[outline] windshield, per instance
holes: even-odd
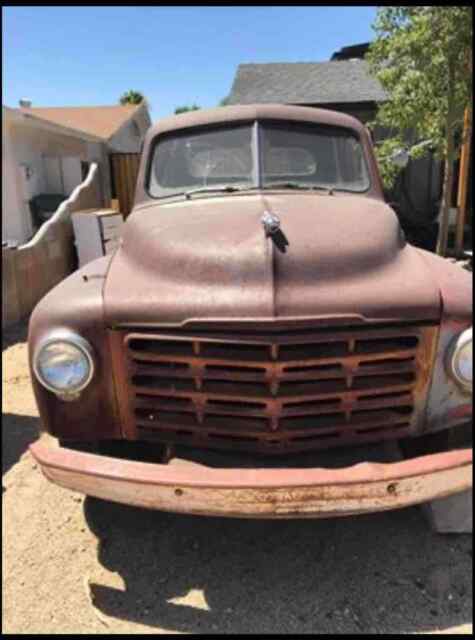
[[[252,124],[237,126],[202,131],[194,133],[186,132],[163,138],[155,148],[149,186],[150,194],[155,197],[164,197],[185,192],[204,189],[209,190],[227,187],[253,187],[254,181],[252,142]]]
[[[288,123],[262,123],[261,150],[263,161],[263,170],[262,183],[264,187],[275,184],[292,183],[306,187],[320,187],[332,189],[359,192],[369,189],[369,180],[360,141],[347,130],[341,128],[286,122]]]
[[[364,154],[358,138],[350,131],[342,128],[293,122],[276,122],[264,121],[257,125],[252,123],[198,130],[190,130],[161,136],[154,148],[148,188],[151,196],[159,198],[182,194],[187,195],[245,189],[274,187],[312,189],[321,188],[357,192],[366,191],[370,185]]]

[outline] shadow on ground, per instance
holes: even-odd
[[[6,473],[20,458],[26,451],[29,445],[37,439],[38,433],[39,421],[37,417],[18,414],[6,413],[2,413],[2,475]],[[26,321],[7,328],[2,331],[2,351],[3,351],[19,343],[25,342],[27,338],[28,326]]]
[[[2,475],[6,473],[20,458],[26,451],[31,443],[35,441],[38,437],[39,421],[38,417],[8,414],[2,414]]]
[[[2,351],[15,344],[20,342],[24,342],[27,340],[28,328],[28,324],[26,321],[11,326],[5,329],[2,329]]]
[[[92,596],[96,607],[106,615],[172,631],[207,633],[353,633],[422,632],[471,622],[472,536],[439,536],[430,531],[419,509],[415,508],[373,515],[329,520],[283,521],[264,521],[182,516],[139,509],[87,498],[85,502],[85,515],[90,528],[99,540],[99,562],[109,571],[118,573],[124,581],[125,590],[91,583]]]

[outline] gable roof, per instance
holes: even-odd
[[[370,75],[368,63],[363,60],[343,60],[339,61],[254,64],[239,64],[227,104],[244,104],[269,102],[299,104],[324,104],[366,102],[371,101],[377,102],[386,100],[386,94],[378,80]]]
[[[34,115],[49,122],[92,135],[105,140],[110,139],[145,103],[136,105],[91,106],[79,107],[23,107],[16,110],[22,113]]]
[[[28,123],[54,132],[92,142],[103,142],[102,138],[96,136],[85,132],[70,128],[42,118],[41,118],[25,109],[12,108],[2,104],[2,125],[11,122],[21,123],[23,124]]]

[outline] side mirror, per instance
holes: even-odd
[[[410,157],[408,151],[404,149],[396,149],[390,157],[391,162],[395,164],[398,168],[405,168],[408,164]]]

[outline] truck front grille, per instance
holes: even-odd
[[[112,331],[111,336],[125,438],[187,444],[198,447],[239,449],[267,453],[284,453],[401,437],[414,432],[421,424],[437,328],[424,326],[380,326],[365,325],[349,328],[335,327],[322,329],[213,331],[160,333],[144,330],[128,332]]]

